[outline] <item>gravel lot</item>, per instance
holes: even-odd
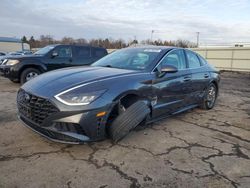
[[[17,119],[15,99],[19,84],[15,84],[4,78],[0,77],[0,187],[70,187],[98,187],[102,188],[107,187],[250,187],[250,74],[224,72],[222,76],[220,95],[215,108],[209,111],[204,111],[200,109],[195,109],[153,124],[142,130],[135,131],[117,144],[112,144],[109,139],[102,142],[80,145],[68,145],[55,143],[47,140],[23,126]]]

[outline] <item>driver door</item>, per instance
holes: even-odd
[[[187,65],[185,55],[183,49],[175,49],[166,54],[163,58],[157,68],[159,71],[161,68],[161,66],[167,65],[171,65],[177,67],[178,71],[174,73],[167,73],[159,78],[157,72],[153,81],[153,88],[154,94],[157,98],[156,103],[154,106],[153,117],[156,117],[173,113],[185,107],[189,102],[189,96],[191,93],[191,81],[192,75],[189,69],[187,69]]]
[[[54,49],[51,53],[49,59],[50,57],[48,64],[48,68],[49,72],[51,70],[72,66],[72,60],[73,62],[72,55],[72,50],[70,46],[64,45],[66,46],[59,46]]]

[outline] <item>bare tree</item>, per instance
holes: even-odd
[[[76,41],[76,44],[79,44],[83,45],[88,44],[88,41],[87,40],[83,38],[78,38],[80,39],[76,39],[75,43]]]
[[[70,37],[63,37],[63,39],[61,41],[62,44],[75,44],[76,43],[74,39]]]
[[[107,48],[108,49],[117,49],[124,48],[130,45],[137,44],[140,42],[137,40],[132,40],[127,43],[122,39],[115,40],[111,38],[107,38],[103,39],[99,38],[100,39],[92,39],[88,41],[88,40],[83,38],[75,39],[71,37],[64,37],[60,40],[56,40],[50,35],[41,35],[39,40],[35,40],[33,36],[28,40],[29,45],[30,44],[31,48],[37,48],[52,44],[71,44],[88,45]],[[146,45],[167,46],[175,46],[179,47],[188,48],[196,47],[196,44],[187,40],[183,40],[181,39],[174,41],[176,40],[168,40],[170,41],[160,39],[152,41],[150,39],[146,39],[141,41],[140,44]],[[25,40],[24,36],[22,40]]]
[[[40,45],[43,46],[47,46],[48,45],[56,43],[55,42],[52,36],[50,35],[41,35],[40,38]]]

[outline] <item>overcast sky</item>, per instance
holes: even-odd
[[[111,37],[115,39],[122,38],[126,40],[133,39],[135,35],[139,40],[150,38],[151,30],[155,30],[153,38],[167,40],[185,39],[196,42],[196,32],[199,30],[201,43],[206,44],[222,43],[241,42],[250,42],[250,0],[178,0],[174,1],[160,0],[65,0],[1,0],[0,5],[0,36],[19,37],[25,35],[29,37],[32,35],[36,38],[43,34],[48,34],[58,39],[67,36],[75,38],[102,38]]]

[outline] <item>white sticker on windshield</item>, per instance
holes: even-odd
[[[145,49],[144,52],[161,52],[161,49]]]

